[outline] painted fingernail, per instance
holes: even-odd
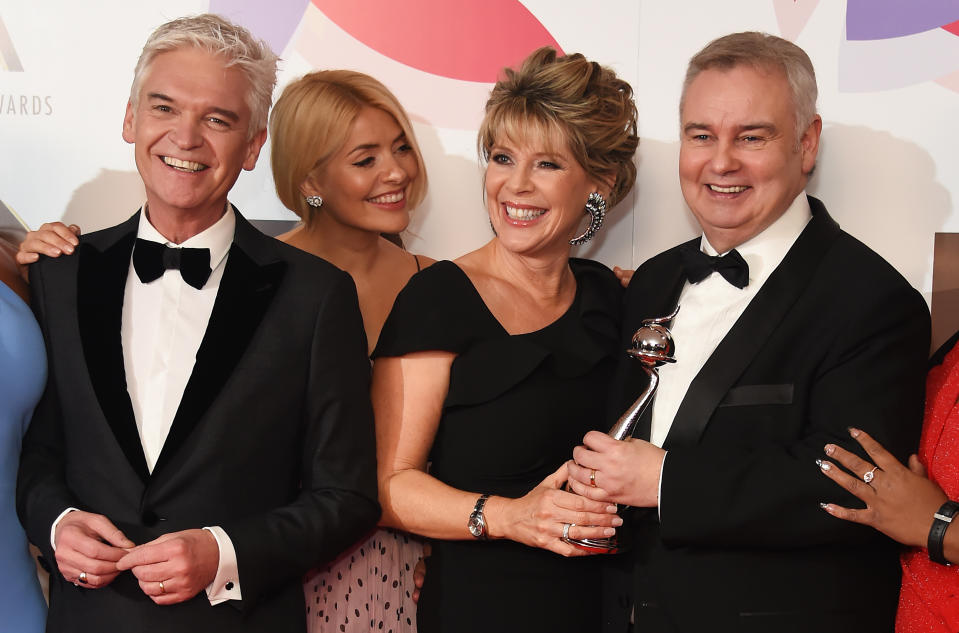
[[[835,446],[831,444],[827,444],[824,448],[824,451],[827,455],[832,456],[835,450]]]
[[[72,246],[65,246],[63,250],[68,254],[72,254],[74,250]]]
[[[604,536],[611,536],[615,535],[616,532],[614,528],[605,528],[604,531]]]
[[[613,526],[618,527],[623,525],[623,519],[619,517],[615,517],[612,521]]]
[[[849,427],[848,430],[850,434],[853,438],[857,438],[860,434],[860,430],[857,429],[853,427]]]
[[[820,502],[819,504],[820,508],[825,510],[827,509],[829,504],[824,502]]]
[[[831,464],[828,462],[821,460],[816,460],[816,461],[819,466],[823,471],[827,471],[831,469]]]
[[[611,513],[616,513],[617,511],[617,506],[615,505],[608,505],[606,508],[606,512]]]

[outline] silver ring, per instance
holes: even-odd
[[[86,572],[81,571],[78,577],[78,581],[83,584],[86,584],[88,581]]]
[[[569,537],[569,529],[576,524],[571,523],[565,523],[563,529],[562,538],[564,541],[568,541]]]
[[[165,591],[164,582],[163,581],[159,581],[159,586],[161,594],[165,594],[166,593]]]
[[[868,484],[872,482],[875,475],[875,471],[880,468],[878,466],[874,466],[872,469],[863,474],[862,478],[864,482]]]

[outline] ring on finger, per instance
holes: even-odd
[[[875,471],[879,469],[879,466],[874,466],[872,469],[864,473],[862,477],[863,481],[867,484],[871,483],[875,476]]]
[[[78,577],[78,581],[83,584],[87,584],[88,581],[86,572],[81,571]]]
[[[568,541],[569,537],[569,532],[570,528],[576,525],[575,523],[565,523],[563,529],[562,540]]]
[[[592,487],[596,487],[596,483],[595,479],[597,470],[594,468],[595,469],[591,469],[589,480],[590,480],[590,484]]]
[[[163,580],[158,582],[161,595],[166,593]]]

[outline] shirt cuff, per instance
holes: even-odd
[[[70,512],[78,510],[78,508],[68,507],[56,518],[51,527],[50,536],[50,540],[53,551],[56,551],[56,546],[55,539],[56,529],[58,525],[65,516]]]
[[[657,490],[657,518],[661,521],[661,495],[662,481],[665,464],[665,460],[668,455],[668,451],[666,451],[662,461]]]
[[[216,540],[219,552],[219,561],[216,575],[212,583],[206,587],[206,594],[212,607],[228,600],[242,600],[238,572],[238,567],[235,550],[232,541],[223,529],[217,526],[203,528],[212,534]]]

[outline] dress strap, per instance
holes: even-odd
[[[421,271],[421,267],[420,262],[417,255],[413,254],[414,261],[415,261],[417,273]]]

